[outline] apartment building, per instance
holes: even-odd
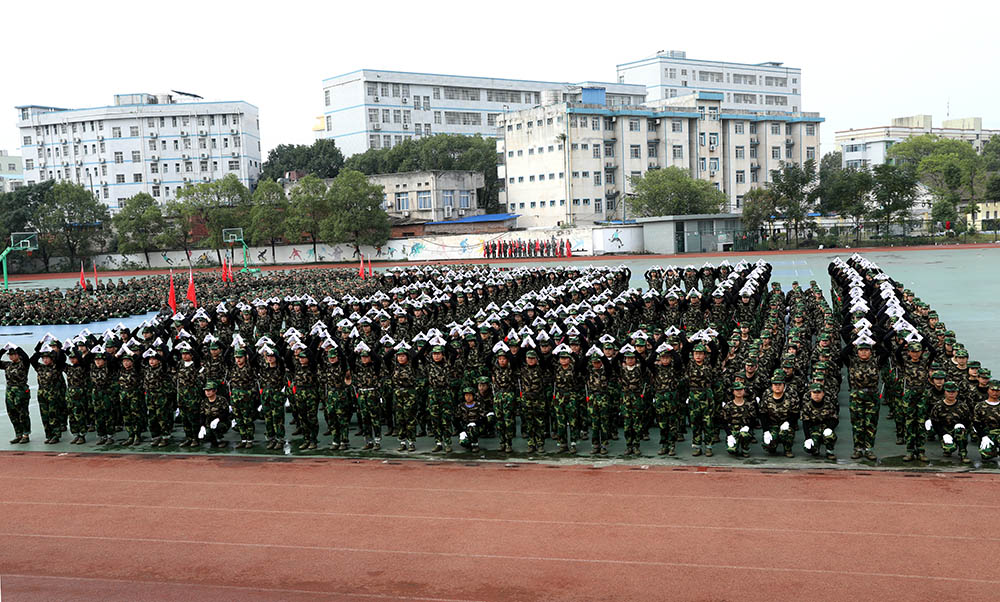
[[[659,51],[653,56],[617,65],[618,83],[639,84],[646,87],[646,102],[685,96],[693,93],[708,92],[722,94],[721,109],[798,113],[801,109],[802,69],[789,67],[780,62],[748,63],[694,59],[687,58],[684,50]]]
[[[324,117],[313,133],[318,137],[333,138],[346,157],[369,149],[390,148],[405,140],[442,133],[496,137],[496,121],[503,112],[523,109],[541,104],[543,92],[559,102],[581,101],[582,89],[598,84],[590,82],[576,84],[568,83],[366,69],[361,69],[322,80]],[[600,85],[606,88],[608,103],[613,106],[629,106],[643,103],[646,95],[646,86],[610,83]]]
[[[799,163],[820,157],[820,125],[824,119],[815,113],[754,112],[723,109],[724,94],[707,91],[636,106],[610,106],[601,102],[601,89],[586,89],[583,97],[589,102],[559,102],[508,113],[499,118],[498,155],[498,176],[503,185],[499,203],[510,213],[520,213],[519,226],[577,225],[630,218],[624,201],[632,192],[632,180],[651,170],[675,166],[686,170],[692,177],[707,180],[728,196],[723,212],[741,213],[744,194],[750,189],[770,181],[770,172],[785,162]]]
[[[22,157],[14,155],[10,155],[7,150],[0,150],[0,193],[5,192],[9,192],[23,186],[24,182],[23,175],[23,166]]]
[[[187,184],[212,181],[233,174],[250,188],[256,184],[260,172],[261,148],[257,107],[243,101],[213,102],[183,102],[173,94],[115,94],[113,106],[73,109],[34,105],[17,106],[26,185],[48,180],[75,182],[87,188],[114,212],[130,197],[144,191],[162,203],[174,199],[178,190]]]
[[[437,170],[433,171],[404,172],[369,176],[369,182],[384,189],[384,207],[389,216],[403,219],[439,222],[480,215],[484,212],[479,206],[477,192],[485,186],[484,174],[476,171]]]
[[[835,132],[835,141],[842,153],[842,166],[858,168],[875,166],[886,163],[889,149],[895,144],[913,136],[929,134],[969,142],[977,152],[982,152],[983,147],[988,140],[1000,133],[999,129],[983,129],[981,117],[950,119],[942,121],[941,127],[933,127],[933,119],[931,115],[918,115],[914,116],[893,118],[890,125],[844,130]]]

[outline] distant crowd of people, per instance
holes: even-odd
[[[539,239],[521,240],[497,240],[485,243],[483,251],[486,258],[514,258],[537,257],[572,257],[572,245],[568,239],[557,239],[553,238],[548,240]]]

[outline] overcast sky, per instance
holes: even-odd
[[[931,114],[939,126],[950,100],[951,117],[982,116],[985,127],[1000,128],[999,38],[994,33],[1000,10],[994,2],[905,3],[869,2],[639,2],[612,3],[482,2],[261,2],[57,2],[1,8],[7,59],[0,103],[8,109],[8,126],[0,129],[0,148],[19,152],[14,105],[36,104],[78,108],[111,104],[116,92],[192,91],[210,100],[245,100],[259,107],[264,152],[280,143],[311,143],[314,117],[322,113],[322,79],[359,68],[562,81],[614,81],[616,64],[651,56],[658,50],[685,50],[689,58],[748,62],[779,61],[802,70],[803,110],[821,112],[823,153],[833,149],[834,130],[887,124],[894,115]]]

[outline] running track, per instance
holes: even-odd
[[[324,460],[263,461],[218,457],[0,453],[0,566],[3,600],[443,600],[728,600],[875,599],[896,600],[995,599],[1000,581],[993,552],[1000,547],[1000,476],[839,471],[764,471],[607,465],[603,467]]]

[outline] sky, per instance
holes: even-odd
[[[985,127],[1000,128],[1000,71],[995,62],[1000,53],[1000,39],[991,32],[1000,15],[1000,3],[957,0],[946,4],[917,2],[689,2],[565,3],[553,2],[383,2],[364,4],[296,1],[224,3],[175,0],[169,3],[51,1],[45,4],[50,17],[12,14],[10,6],[0,7],[8,59],[0,92],[0,106],[8,107],[8,127],[0,127],[0,148],[19,154],[15,105],[35,104],[73,108],[112,105],[114,93],[180,90],[199,94],[207,100],[244,100],[258,106],[264,152],[281,143],[311,143],[314,118],[322,113],[322,79],[361,68],[558,81],[615,81],[617,64],[652,56],[659,50],[685,50],[689,58],[754,63],[776,61],[802,69],[802,110],[819,112],[827,120],[821,127],[822,153],[833,150],[835,130],[887,125],[892,117],[931,113],[936,127],[947,117],[981,116]]]

